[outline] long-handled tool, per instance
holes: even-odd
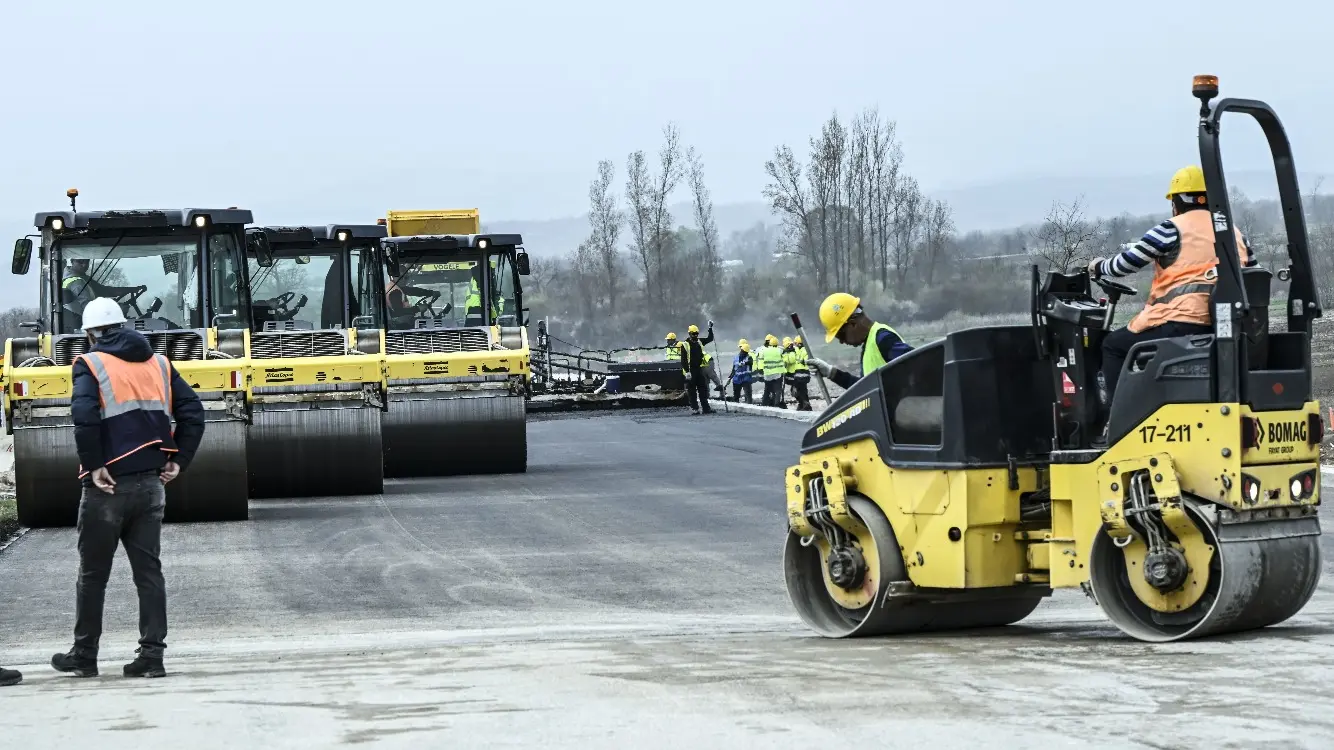
[[[821,374],[818,370],[814,370],[815,377],[826,404],[832,403],[829,392]],[[797,333],[802,339],[803,343],[809,339],[803,331],[798,314],[794,312],[789,315]]]
[[[715,351],[715,362],[710,365],[712,367],[717,367],[719,362],[721,362],[716,335],[712,341]],[[723,404],[725,413],[730,413],[730,408],[727,403],[725,386],[720,386],[721,391],[720,398]],[[711,333],[713,331],[714,323],[712,320],[708,320],[708,327]],[[719,379],[721,382],[721,377],[719,373]]]

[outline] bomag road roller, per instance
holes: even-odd
[[[524,472],[527,466],[526,405],[530,358],[519,277],[528,274],[529,262],[519,234],[477,234],[477,211],[391,211],[385,220],[389,236],[382,242],[386,297],[384,346],[388,404],[383,419],[385,473],[391,477]],[[470,228],[467,234],[447,233]]]
[[[251,228],[247,270],[252,309],[250,343],[252,423],[247,441],[251,496],[256,498],[375,494],[383,492],[381,413],[384,407],[379,246],[386,227],[374,224]]]
[[[1141,342],[1131,348],[1110,404],[1104,404],[1098,379],[1102,346],[1119,298],[1136,292],[1114,280],[1092,281],[1087,274],[1032,273],[1032,326],[965,329],[904,355],[860,380],[825,412],[804,437],[800,462],[785,474],[789,531],[783,563],[793,606],[814,632],[835,638],[1005,625],[1025,618],[1053,588],[1082,588],[1118,628],[1137,640],[1160,642],[1253,629],[1281,622],[1299,611],[1313,594],[1321,573],[1318,516],[1322,422],[1312,394],[1310,334],[1321,309],[1312,275],[1297,179],[1287,137],[1275,113],[1259,100],[1215,99],[1218,79],[1203,75],[1193,86],[1201,102],[1199,144],[1217,258],[1210,300],[1211,333]],[[1269,328],[1270,270],[1240,264],[1219,150],[1220,120],[1230,112],[1257,120],[1273,150],[1290,257],[1276,278],[1286,284],[1287,325]]]
[[[250,308],[244,283],[244,228],[253,219],[250,210],[193,208],[164,210],[76,211],[77,190],[70,190],[71,210],[39,213],[34,220],[39,233],[16,241],[12,269],[15,274],[27,274],[33,257],[33,237],[38,237],[40,319],[26,325],[35,335],[5,342],[5,422],[13,434],[18,510],[21,523],[31,527],[74,525],[81,492],[70,407],[73,360],[89,349],[79,316],[84,306],[95,297],[111,297],[120,303],[130,326],[146,335],[156,353],[166,356],[203,401],[207,423],[200,450],[185,472],[167,486],[167,521],[243,520],[248,517],[245,438],[248,423],[246,341]]]

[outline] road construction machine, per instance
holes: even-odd
[[[1120,298],[1136,291],[1116,280],[1032,269],[1032,326],[974,328],[952,333],[864,376],[826,411],[804,436],[800,461],[784,474],[789,525],[783,565],[790,599],[807,626],[828,637],[867,636],[1006,625],[1026,618],[1053,589],[1081,587],[1122,632],[1145,642],[1163,642],[1260,628],[1284,621],[1304,607],[1321,578],[1319,449],[1325,429],[1312,393],[1311,329],[1322,312],[1314,283],[1296,171],[1285,131],[1274,111],[1262,101],[1217,98],[1217,78],[1201,75],[1192,86],[1201,106],[1198,140],[1218,264],[1210,299],[1212,333],[1138,342],[1130,351],[1109,405],[1100,395],[1101,346]],[[1273,153],[1290,257],[1276,278],[1286,284],[1286,326],[1270,326],[1271,270],[1241,264],[1218,142],[1224,115],[1246,115],[1259,124]]]
[[[388,404],[383,419],[385,476],[402,477],[525,472],[527,467],[526,398],[530,374],[530,357],[520,277],[529,273],[529,261],[519,234],[481,234],[475,210],[456,211],[391,211],[385,220],[388,236],[382,242],[386,292],[384,352]]]
[[[386,227],[374,224],[250,228],[247,270],[252,309],[250,342],[252,423],[247,441],[251,496],[256,498],[375,494],[383,492],[381,421],[384,399],[379,242],[386,234]]]
[[[242,520],[248,518],[246,436],[248,420],[246,343],[250,306],[244,282],[244,227],[252,221],[251,211],[236,208],[92,211],[76,211],[77,190],[70,190],[70,210],[38,213],[33,221],[39,232],[16,241],[11,270],[20,276],[29,272],[34,255],[33,238],[41,240],[37,250],[40,319],[24,325],[35,335],[4,342],[4,405],[7,429],[13,433],[19,522],[31,527],[75,525],[81,490],[70,409],[73,360],[88,350],[88,340],[81,329],[81,309],[95,297],[111,297],[121,304],[129,326],[145,334],[156,353],[166,356],[203,400],[207,422],[202,444],[187,471],[167,486],[166,521]]]

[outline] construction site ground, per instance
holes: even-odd
[[[52,672],[47,660],[70,645],[77,561],[73,529],[28,531],[0,553],[0,663],[25,671],[23,685],[0,689],[5,746],[131,748],[499,747],[656,748],[879,746],[1174,748],[1334,747],[1334,581],[1330,535],[1324,536],[1325,578],[1305,610],[1284,625],[1249,635],[1153,646],[1123,637],[1079,592],[1058,592],[1022,624],[992,631],[854,641],[823,640],[808,635],[787,603],[779,560],[785,529],[780,473],[795,457],[801,422],[731,414],[706,417],[675,411],[536,417],[529,423],[530,469],[525,475],[389,481],[385,495],[253,503],[250,522],[167,526],[163,554],[171,607],[167,679],[137,682],[119,676],[137,638],[135,595],[123,554],[110,585],[99,679],[74,679]]]

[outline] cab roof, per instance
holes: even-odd
[[[523,244],[522,234],[471,234],[469,235],[409,235],[389,237],[382,240],[383,244],[403,249],[409,249],[415,246],[433,249],[447,249],[454,248],[461,249],[480,248],[479,242],[485,240],[489,246],[519,246]]]
[[[43,230],[49,226],[52,219],[61,218],[65,229],[113,229],[193,226],[197,216],[205,216],[210,225],[241,225],[253,223],[253,216],[251,210],[230,208],[139,209],[100,211],[58,211],[36,213],[33,226]]]
[[[246,229],[247,234],[265,233],[272,245],[279,246],[287,244],[308,244],[324,242],[336,242],[340,232],[347,232],[350,239],[380,239],[385,237],[387,233],[385,226],[373,224],[330,224],[311,226],[276,226],[254,227]]]

